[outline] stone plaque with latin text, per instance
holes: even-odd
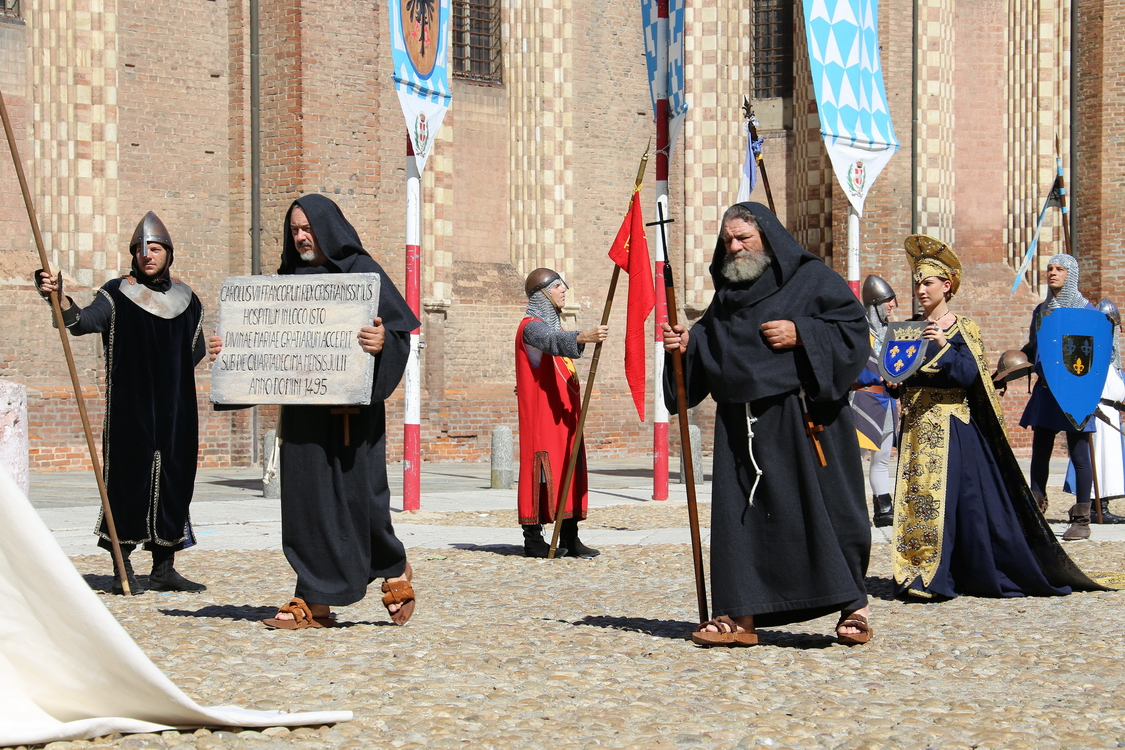
[[[374,358],[360,347],[358,336],[360,328],[371,325],[377,315],[380,286],[379,273],[344,274],[329,273],[270,276],[239,276],[226,278],[221,286],[217,333],[223,340],[223,350],[212,364],[211,403],[236,405],[279,404],[368,405],[371,397]]]

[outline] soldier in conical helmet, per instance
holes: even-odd
[[[106,414],[103,433],[103,471],[107,493],[123,555],[125,570],[132,594],[141,593],[128,555],[142,544],[154,557],[148,588],[164,591],[203,591],[206,587],[185,578],[174,569],[174,553],[196,544],[189,518],[198,455],[198,427],[194,367],[208,353],[202,331],[203,307],[189,285],[170,276],[174,248],[169,232],[158,216],[150,210],[137,225],[130,242],[132,261],[130,275],[110,280],[97,291],[91,304],[81,309],[62,293],[62,274],[52,280],[41,270],[34,275],[39,292],[45,297],[59,290],[64,323],[74,336],[101,332],[106,354]],[[95,532],[103,549],[111,546],[105,519],[100,517]],[[116,570],[113,592],[123,593]]]
[[[577,428],[581,404],[577,374],[572,360],[582,356],[586,344],[604,341],[608,334],[608,326],[599,325],[583,332],[563,330],[560,313],[565,305],[568,286],[559,273],[549,268],[537,268],[524,281],[528,307],[515,335],[516,376],[520,435],[520,474],[518,486],[518,517],[524,532],[525,557],[548,557],[550,544],[543,537],[543,523],[553,522]],[[587,478],[584,448],[580,445],[574,477],[564,504],[558,556],[591,557],[598,555],[598,550],[584,545],[578,537],[578,522],[587,516]]]
[[[898,411],[895,400],[889,396],[879,373],[878,362],[889,320],[889,312],[897,306],[895,293],[889,284],[879,276],[869,274],[863,283],[861,294],[869,328],[872,352],[866,366],[857,379],[851,398],[851,404],[855,417],[857,436],[861,447],[865,452],[870,451],[869,481],[872,489],[873,523],[876,527],[887,527],[893,523],[893,499],[890,493],[889,465],[890,455],[897,438]]]

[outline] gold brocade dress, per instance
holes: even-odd
[[[998,402],[988,374],[977,324],[961,316],[945,333],[948,343],[938,351],[932,343],[921,368],[896,389],[902,408],[902,428],[892,550],[896,593],[905,598],[948,599],[963,594],[998,597],[1066,595],[1074,588],[1099,588],[1070,561],[1036,507],[1008,443]]]

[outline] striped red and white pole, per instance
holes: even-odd
[[[664,358],[662,324],[668,321],[663,264],[666,260],[667,235],[666,224],[657,224],[657,230],[665,234],[656,244],[654,283],[656,295],[654,336],[653,473],[653,499],[658,501],[667,500],[669,495],[668,474],[669,463],[668,450],[669,413],[665,405],[663,382]],[[654,89],[656,132],[656,184],[657,216],[669,217],[668,202],[669,168],[668,70],[669,64],[669,0],[658,0],[655,47],[657,62]]]
[[[409,355],[405,375],[403,470],[403,510],[408,511],[420,510],[420,474],[421,468],[420,445],[420,327],[410,332]],[[406,301],[412,312],[420,321],[420,176],[412,144],[408,135],[407,139],[406,200]]]

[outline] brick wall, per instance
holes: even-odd
[[[599,319],[612,267],[604,255],[621,220],[639,156],[653,131],[638,8],[628,3],[504,4],[504,85],[454,84],[455,99],[423,179],[423,448],[427,458],[482,460],[488,455],[491,427],[500,421],[516,428],[512,340],[524,303],[522,277],[539,264],[557,267],[572,285],[567,327],[589,327]],[[220,279],[249,271],[248,0],[195,0],[178,4],[46,0],[26,7],[27,23],[0,21],[0,71],[50,250],[79,302],[129,265],[125,242],[144,210],[159,212],[177,241],[176,273],[197,289],[213,322]],[[953,307],[981,322],[990,358],[1023,342],[1036,292],[1025,287],[1010,299],[1011,260],[1026,241],[1026,214],[1037,207],[1054,159],[1042,144],[1044,128],[1063,117],[1065,49],[1047,44],[1066,23],[1065,13],[1022,17],[997,0],[970,5],[923,0],[915,30],[912,1],[888,0],[880,4],[881,51],[889,103],[902,147],[869,194],[862,226],[862,274],[881,274],[907,303],[910,289],[901,240],[916,227],[952,242],[966,264],[965,283]],[[401,288],[404,280],[404,124],[390,78],[382,5],[334,0],[280,0],[262,5],[262,268],[277,268],[284,211],[303,192],[321,192],[338,201],[369,249]],[[736,0],[716,0],[688,8],[686,58],[691,112],[672,157],[670,250],[684,318],[696,318],[710,299],[709,264],[721,209],[733,199],[744,146],[739,108],[748,88],[748,9]],[[1083,15],[1077,234],[1086,295],[1122,298],[1125,233],[1121,203],[1125,148],[1116,140],[1123,109],[1121,48],[1125,2],[1100,0]],[[65,370],[45,309],[26,281],[36,263],[13,175],[0,172],[0,311],[11,324],[0,348],[0,374],[28,384],[34,468],[78,468],[87,460]],[[782,218],[804,244],[842,270],[845,205],[824,152],[806,64],[799,5],[793,128],[765,131],[767,163]],[[644,455],[651,450],[651,424],[637,421],[621,368],[626,283],[622,280],[611,320],[613,335],[603,351],[586,434],[594,455]],[[244,464],[252,456],[251,412],[217,413],[207,408],[208,370],[198,369],[203,465]],[[91,337],[72,341],[96,429],[101,418],[99,341]],[[389,456],[401,456],[401,390],[389,401]],[[1038,53],[1007,58],[1013,40],[1038,40]],[[692,411],[709,449],[712,406]],[[650,164],[642,199],[652,221],[654,164]],[[258,409],[258,430],[272,426],[275,409]],[[1025,397],[1011,393],[1004,404],[1016,416]],[[1040,141],[1019,151],[1034,124]],[[912,82],[918,48],[918,113]]]

